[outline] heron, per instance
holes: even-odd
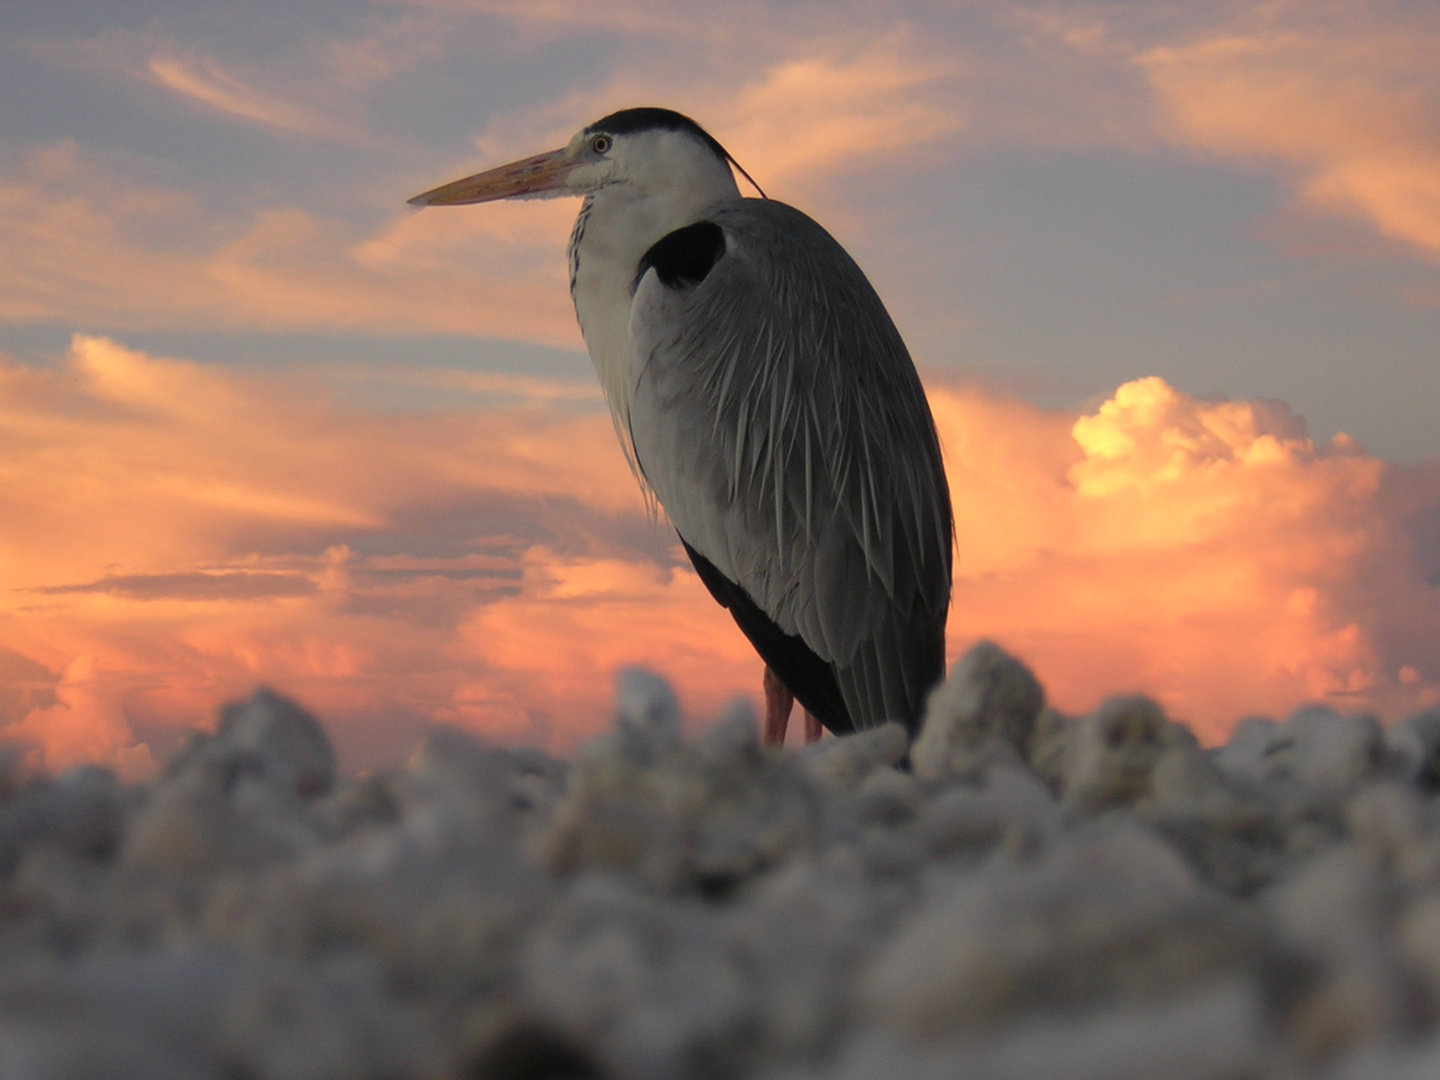
[[[731,616],[766,664],[764,743],[782,744],[795,700],[804,707],[806,742],[899,721],[914,735],[929,689],[943,676],[954,524],[938,435],[924,390],[901,335],[872,285],[842,246],[806,213],[766,196],[718,141],[691,118],[665,108],[619,110],[588,125],[562,147],[441,185],[408,201],[418,207],[472,204],[503,199],[575,195],[583,198],[568,244],[569,286],[578,321],[629,465],[671,522],[701,582]],[[759,197],[742,197],[731,164],[754,186]]]

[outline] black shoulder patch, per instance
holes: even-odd
[[[640,259],[631,289],[632,295],[647,271],[654,268],[663,286],[672,289],[691,288],[703,281],[727,249],[723,228],[711,221],[702,221],[671,232],[652,245]]]
[[[682,544],[703,583],[716,601],[729,610],[736,623],[765,662],[801,704],[829,730],[836,735],[853,734],[855,727],[833,669],[797,635],[787,634],[762,610],[742,587],[732,582],[681,537]]]

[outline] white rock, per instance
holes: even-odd
[[[757,765],[761,750],[760,731],[754,714],[748,702],[743,697],[728,707],[717,720],[702,732],[695,746],[700,754],[721,764],[752,766]]]
[[[1440,1000],[1440,893],[1431,892],[1420,897],[1403,912],[1398,921],[1396,940],[1398,953],[1410,967],[1421,975],[1433,1000]]]
[[[1401,879],[1414,882],[1433,881],[1440,873],[1440,845],[1433,812],[1425,799],[1414,787],[1391,781],[1365,785],[1348,802],[1345,809],[1346,822],[1354,842]]]
[[[1386,741],[1394,755],[1398,775],[1429,797],[1440,793],[1440,706],[1417,714],[1385,731]]]
[[[517,836],[542,826],[561,796],[567,769],[563,764],[536,750],[519,751],[487,745],[468,734],[448,727],[431,730],[392,785],[404,816],[404,828],[429,835],[428,842],[440,848],[465,847],[465,837],[495,830]]]
[[[924,803],[914,830],[931,858],[980,854],[998,846],[1014,856],[1034,850],[1044,839],[1056,836],[1065,822],[1066,814],[1045,786],[1031,772],[1015,767],[994,766],[987,770],[979,786],[953,785]]]
[[[1200,893],[1187,867],[1157,839],[1139,829],[1096,832],[1046,849],[1035,863],[992,863],[984,872],[954,877],[937,887],[923,910],[877,957],[860,990],[865,1013],[887,1030],[914,1037],[937,1037],[992,1029],[1034,1010],[1052,1010],[1173,992],[1190,980],[1210,977],[1240,963],[1248,943],[1243,929],[1224,918],[1225,907]]]
[[[81,858],[101,860],[110,858],[120,846],[128,803],[113,774],[103,768],[83,767],[71,770],[51,780],[35,779],[18,787],[10,799],[0,802],[0,882],[15,872],[24,853],[43,848],[55,848]]]
[[[790,756],[761,754],[747,734],[754,722],[735,712],[713,733],[690,746],[662,724],[658,735],[621,717],[614,735],[589,743],[568,776],[567,788],[545,823],[536,830],[530,845],[539,863],[554,873],[612,872],[631,876],[656,891],[697,891],[718,897],[755,873],[774,866],[811,843],[820,823],[815,792]],[[850,762],[849,740],[831,740],[825,753]],[[865,747],[869,734],[852,738]],[[654,689],[655,683],[640,679],[639,684]]]
[[[678,701],[667,680],[645,669],[632,667],[622,669],[616,676],[616,726],[623,732],[637,733],[667,741],[679,740],[681,717]]]
[[[1431,1038],[1417,1045],[1410,1043],[1369,1046],[1355,1053],[1334,1071],[1328,1074],[1326,1080],[1431,1080],[1440,1075],[1440,1038]]]
[[[1252,984],[1234,978],[1200,984],[1193,992],[1156,1001],[1141,1001],[1114,1008],[1068,1011],[1043,1022],[1020,1023],[987,1041],[917,1044],[885,1036],[862,1036],[847,1052],[832,1075],[835,1080],[1045,1080],[1222,1080],[1253,1075],[1270,1050],[1263,1000]]]
[[[214,1035],[219,1059],[233,1072],[275,1080],[327,1080],[334,1077],[379,1080],[408,1075],[435,1075],[443,1060],[432,1031],[407,1008],[388,998],[373,964],[362,959],[308,971],[280,965],[247,974],[226,1001]]]
[[[891,722],[872,729],[833,739],[824,739],[807,748],[799,755],[802,766],[808,775],[832,787],[843,789],[851,788],[870,774],[875,768],[894,765],[902,761],[909,746],[908,734],[902,724]]]
[[[240,806],[214,791],[174,787],[158,789],[146,806],[132,815],[120,855],[121,864],[128,869],[143,869],[188,876],[253,871],[263,865],[292,856],[317,842],[318,829],[297,817],[273,812],[268,806]]]
[[[333,752],[312,719],[267,695],[227,711],[216,734],[194,738],[153,784],[126,789],[102,771],[0,780],[0,1077],[315,1080],[325,1077],[480,1075],[539,1066],[642,1080],[730,1077],[1209,1078],[1376,1075],[1384,1067],[1423,1075],[1440,1021],[1440,820],[1425,779],[1436,741],[1422,716],[1383,737],[1372,721],[1309,709],[1281,724],[1253,720],[1211,753],[1146,699],[1116,699],[1076,722],[1042,707],[1021,664],[983,646],[937,692],[923,750],[896,724],[795,752],[760,747],[754,717],[740,705],[688,742],[669,686],[642,671],[621,677],[614,729],[568,762],[439,730],[401,767],[333,782]]]
[[[1325,708],[1313,707],[1298,711],[1280,725],[1266,720],[1247,720],[1237,727],[1230,742],[1216,754],[1217,765],[1233,775],[1252,784],[1288,786],[1295,792],[1317,800],[1342,798],[1363,783],[1385,776],[1392,766],[1383,732],[1372,716],[1343,716]]]
[[[581,879],[569,899],[531,939],[525,954],[523,992],[530,1011],[601,1046],[623,1074],[642,1080],[675,1080],[694,1075],[706,1052],[712,1068],[744,1050],[745,1033],[755,1027],[755,1002],[746,989],[746,979],[723,947],[720,923],[700,909],[672,906],[638,894],[613,880]]]
[[[1076,721],[1069,740],[1069,753],[1062,787],[1066,802],[1088,808],[1146,803],[1156,798],[1155,775],[1166,776],[1166,764],[1178,758],[1197,758],[1199,748],[1191,731],[1168,720],[1158,704],[1146,697],[1128,696],[1108,699],[1094,712]],[[1170,768],[1179,772],[1179,767],[1171,763]]]
[[[1292,1038],[1305,1058],[1326,1059],[1363,1043],[1402,1033],[1410,1026],[1414,1010],[1412,989],[1391,945],[1389,923],[1396,899],[1392,889],[1376,871],[1377,859],[1353,845],[1333,849],[1311,860],[1296,876],[1266,896],[1281,935],[1317,963],[1317,973],[1289,1020]]]
[[[764,881],[722,916],[724,948],[749,975],[756,1024],[755,1036],[765,1056],[789,1063],[821,1055],[844,1035],[857,968],[867,956],[887,918],[885,903],[860,875],[837,873],[811,862],[795,862]]]
[[[318,721],[292,701],[263,688],[244,701],[224,706],[215,734],[196,733],[167,764],[157,787],[178,784],[235,797],[241,788],[263,787],[270,796],[312,799],[329,792],[335,777],[335,753]]]
[[[910,756],[918,778],[933,780],[966,773],[977,766],[991,761],[1022,762],[1044,699],[1043,689],[1026,666],[991,642],[982,641],[973,646],[956,663],[947,679],[932,691],[927,702],[924,719]]]
[[[1300,946],[1322,950],[1343,946],[1344,940],[1355,935],[1371,935],[1377,930],[1389,903],[1385,881],[1375,872],[1376,864],[1365,852],[1351,845],[1332,849],[1312,859],[1296,874],[1265,897],[1280,931]]]
[[[855,790],[854,806],[861,819],[868,823],[891,827],[899,826],[914,819],[922,801],[921,787],[912,774],[894,768],[880,767],[872,770]]]

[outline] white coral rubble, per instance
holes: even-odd
[[[1440,1055],[1440,718],[1425,713],[1386,732],[1372,719],[1309,708],[1284,721],[1246,720],[1226,746],[1207,750],[1148,698],[1117,698],[1073,721],[1046,707],[1041,686],[1021,662],[982,642],[934,693],[914,744],[898,724],[793,752],[761,748],[752,716],[739,706],[689,739],[672,691],[647,672],[622,674],[614,729],[568,762],[440,729],[397,769],[343,778],[321,726],[295,704],[266,691],[224,711],[214,735],[195,735],[152,785],[126,788],[101,769],[28,777],[13,758],[0,762],[0,1080],[482,1078],[990,1078],[1012,1080],[1430,1077]]]

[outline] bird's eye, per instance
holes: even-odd
[[[612,140],[609,136],[601,134],[594,137],[591,142],[591,147],[593,151],[599,154],[605,154],[612,148]]]

